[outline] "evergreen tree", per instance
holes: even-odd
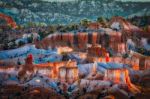
[[[103,17],[98,17],[97,20],[97,22],[101,24],[103,27],[107,27],[107,20]]]
[[[31,34],[31,36],[27,38],[28,43],[32,43],[33,41],[33,34]]]
[[[23,41],[19,41],[18,45],[21,46],[25,44]]]
[[[88,27],[88,26],[91,22],[91,21],[87,19],[82,19],[84,20],[81,20],[80,24],[86,28]]]

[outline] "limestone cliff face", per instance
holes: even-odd
[[[52,47],[61,46],[69,46],[74,48],[74,49],[78,48],[77,49],[83,50],[87,48],[87,44],[94,44],[92,45],[99,44],[103,46],[101,47],[111,47],[114,51],[118,52],[120,47],[119,46],[123,44],[122,40],[122,36],[120,32],[111,31],[113,32],[108,34],[99,33],[95,32],[96,33],[79,33],[75,34],[71,33],[59,34],[53,34],[47,37],[41,41],[36,43],[37,48],[38,47],[47,48],[50,46]]]

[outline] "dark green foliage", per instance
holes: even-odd
[[[136,48],[136,51],[141,54],[148,56],[150,56],[150,51],[147,50],[143,48]]]
[[[84,19],[80,21],[80,25],[86,28],[88,27],[88,26],[91,22],[91,21],[87,19]]]
[[[107,19],[106,19],[103,17],[98,17],[97,20],[97,22],[101,24],[103,27],[107,27]]]
[[[44,32],[40,32],[38,33],[39,35],[41,40],[45,37],[44,34]]]
[[[33,34],[31,34],[31,36],[27,38],[28,43],[32,43],[33,41]]]
[[[135,16],[132,18],[128,19],[128,21],[129,21],[133,24],[137,26],[142,27],[145,29],[148,27],[146,26],[150,24],[150,16]]]
[[[8,44],[6,42],[3,47],[4,50],[8,50],[9,48]]]
[[[18,46],[21,46],[25,44],[23,41],[19,41]]]

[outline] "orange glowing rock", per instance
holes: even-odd
[[[76,61],[70,61],[72,60],[68,61],[56,62],[54,62],[50,63],[52,62],[40,64],[33,65],[36,67],[40,67],[43,68],[47,67],[51,67],[51,74],[50,72],[51,77],[56,79],[57,78],[58,78],[60,70],[59,72],[59,68],[64,67],[62,66],[70,67],[74,66],[77,67],[77,65]]]
[[[57,47],[57,53],[59,54],[72,52],[74,50],[71,48],[66,46],[64,47]]]
[[[97,63],[95,61],[92,68],[92,73],[94,73],[94,75],[97,71]]]
[[[99,56],[105,56],[106,51],[105,48],[102,48],[101,45],[96,44],[94,45],[93,45],[89,47],[88,48],[88,55]]]
[[[131,92],[136,93],[140,93],[140,90],[133,84],[131,82],[129,75],[129,71],[128,70],[123,68],[124,69],[117,68],[119,69],[107,69],[104,76],[104,79],[107,80],[114,81],[112,82],[117,83],[126,84]]]
[[[64,67],[60,67],[59,70],[59,78],[61,82],[67,82],[71,84],[72,83],[78,79],[78,68],[73,66],[72,67],[62,66]]]
[[[110,80],[114,82],[115,83],[124,83],[125,84],[130,83],[130,78],[129,77],[128,70],[126,69],[107,69],[105,73],[105,78],[106,80]]]

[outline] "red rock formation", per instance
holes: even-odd
[[[33,55],[31,54],[29,54],[25,60],[25,64],[33,64]]]
[[[110,46],[115,52],[119,52],[120,48],[120,46],[119,48],[120,44],[125,44],[123,43],[122,42],[122,37],[121,39],[122,36],[120,32],[115,32],[111,33],[113,35],[110,35],[109,47]],[[124,48],[124,50],[125,50],[125,49]]]
[[[34,67],[33,62],[33,58],[32,54],[29,54],[25,60],[25,64],[23,65],[21,69],[18,73],[19,78],[22,78],[20,79],[24,78],[24,77],[27,73],[28,72],[32,73],[30,74],[34,73]]]
[[[133,53],[132,58],[139,60],[139,64],[137,65],[139,65],[139,69],[142,70],[150,69],[150,57],[146,56],[143,55],[139,53],[133,52],[132,55]]]
[[[97,33],[95,31],[92,35],[92,44],[96,44],[97,40]]]
[[[103,58],[106,54],[106,49],[101,47],[101,46],[96,45],[92,45],[92,46],[88,48],[88,55],[96,56],[100,57],[98,56],[103,56]]]
[[[105,73],[105,80],[109,80],[114,82],[115,83],[119,83],[126,84],[131,92],[135,93],[139,93],[140,91],[136,86],[131,83],[129,75],[129,71],[126,69],[107,69]]]
[[[69,36],[68,35],[70,45],[73,46],[74,38],[74,34],[72,33],[70,33]]]
[[[122,29],[127,31],[131,30],[130,27],[130,23],[127,21],[122,17],[112,17],[111,21],[109,22],[110,26],[113,22],[118,22],[120,25]]]
[[[132,24],[128,21],[126,20],[122,17],[113,17],[109,23],[110,26],[113,22],[118,22],[120,24],[122,32],[126,34],[123,35],[128,36],[133,36],[135,34],[136,35],[140,35],[142,37],[150,37],[150,35],[148,35],[149,32],[148,31],[146,32],[142,29]]]
[[[16,22],[12,19],[13,18],[9,16],[4,14],[0,13],[0,18],[4,19],[5,20],[6,20],[8,26],[9,24],[12,28],[16,28],[17,27]]]
[[[122,36],[120,32],[111,31],[113,32],[108,34],[109,38],[110,39],[105,39],[105,35],[104,35],[100,33],[95,32],[90,34],[81,32],[76,34],[71,33],[59,34],[53,34],[49,37],[48,37],[41,41],[41,44],[37,43],[37,45],[40,45],[44,47],[42,48],[47,48],[47,46],[57,47],[58,46],[69,46],[73,47],[77,48],[76,47],[80,50],[85,50],[87,46],[87,44],[94,44],[92,45],[101,44],[104,48],[106,45],[110,47],[116,52],[118,52],[122,50],[120,49],[124,49],[121,51],[126,51],[126,48],[121,45],[125,44],[122,42]]]
[[[87,34],[85,33],[79,33],[77,34],[78,40],[78,46],[80,49],[84,48],[87,43]]]
[[[62,82],[67,82],[71,84],[72,83],[78,79],[78,68],[73,66],[71,67],[63,66],[65,67],[60,67],[59,70],[59,78],[61,81]]]
[[[70,62],[66,61],[61,61],[63,62],[52,62],[40,64],[33,65],[36,67],[40,67],[43,68],[41,67],[45,68],[43,67],[48,66],[52,68],[52,73],[53,71],[52,75],[52,78],[57,78],[59,74],[59,68],[67,65],[67,67],[77,66],[77,65],[76,61],[68,61]]]

